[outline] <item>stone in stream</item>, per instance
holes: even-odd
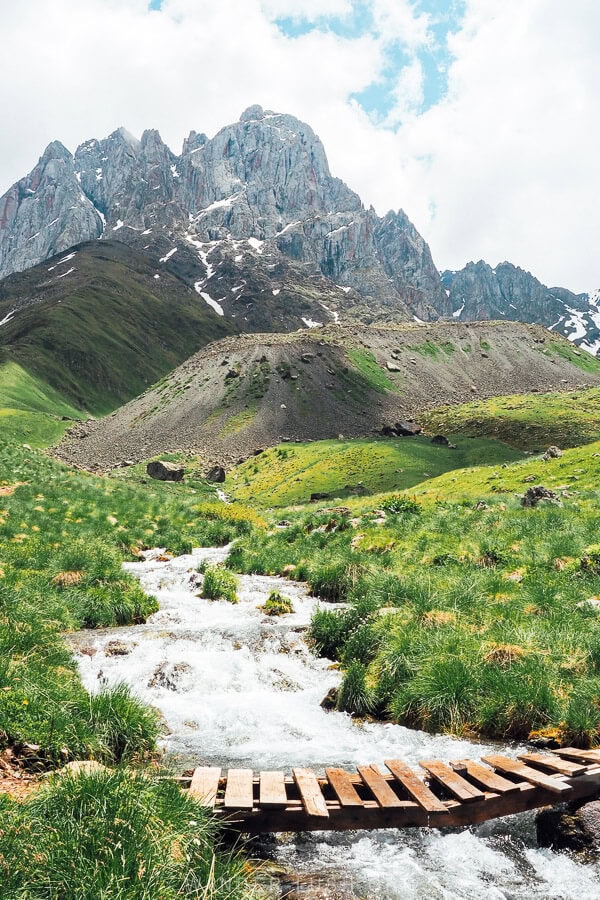
[[[595,850],[600,849],[600,800],[596,800],[584,804],[575,809],[571,807],[548,808],[541,811],[536,818],[536,827],[538,843],[542,846],[551,848],[555,850],[572,850],[577,852]]]

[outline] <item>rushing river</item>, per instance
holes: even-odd
[[[160,608],[145,625],[78,634],[74,642],[84,683],[91,690],[121,681],[129,683],[140,697],[161,710],[169,730],[163,741],[166,753],[181,770],[202,764],[258,769],[341,766],[383,762],[384,758],[401,758],[414,765],[420,758],[454,759],[482,754],[489,746],[437,736],[389,724],[355,724],[347,714],[323,711],[319,702],[340,677],[327,660],[314,658],[302,637],[317,601],[308,596],[305,586],[271,577],[239,576],[238,605],[198,598],[202,577],[196,573],[200,561],[219,562],[227,557],[227,548],[201,549],[169,561],[158,561],[159,551],[148,553],[146,561],[127,565],[147,592],[159,598]],[[271,858],[292,874],[288,885],[297,897],[376,900],[448,900],[462,897],[471,900],[542,900],[600,900],[600,865],[583,865],[570,856],[537,848],[532,813],[447,833],[417,829],[287,836],[267,848]],[[293,600],[294,613],[277,618],[266,617],[258,608],[275,588]]]

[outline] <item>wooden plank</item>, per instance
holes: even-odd
[[[533,752],[519,755],[518,759],[527,764],[531,764],[539,766],[550,771],[573,777],[583,774],[586,770],[586,765],[576,763],[543,753]]]
[[[283,772],[278,771],[264,771],[260,773],[259,786],[259,802],[261,806],[286,806],[288,802]]]
[[[225,792],[224,805],[226,809],[253,809],[253,774],[252,770],[246,769],[230,769],[228,772]]]
[[[352,783],[350,774],[342,769],[336,768],[326,768],[326,775],[329,782],[339,800],[341,806],[363,806],[363,802]]]
[[[444,803],[432,793],[429,789],[410,767],[400,760],[385,760],[385,765],[400,782],[409,794],[422,808],[431,813],[434,812],[446,813],[447,809]]]
[[[219,767],[197,767],[193,773],[189,790],[191,796],[205,806],[211,808],[215,806],[221,771]]]
[[[562,758],[571,759],[575,761],[586,763],[600,763],[600,750],[583,750],[576,748],[561,748],[551,752]]]
[[[383,808],[375,801],[365,801],[363,807],[342,807],[338,801],[327,801],[328,817],[308,816],[299,801],[290,801],[287,807],[244,810],[233,813],[217,806],[217,812],[223,818],[226,829],[254,834],[273,832],[370,829],[420,827],[434,828],[467,827],[500,817],[523,812],[552,804],[557,800],[556,794],[546,789],[527,782],[521,782],[517,791],[503,794],[487,793],[484,800],[471,803],[461,803],[455,800],[446,801],[446,808],[439,812],[429,812],[413,800],[399,800],[400,806],[393,808]],[[559,777],[558,783],[563,780],[572,787],[568,801],[585,800],[596,795],[600,787],[600,766],[590,766],[584,775],[571,778]],[[394,776],[383,775],[386,782]]]
[[[523,780],[557,794],[569,792],[572,788],[556,777],[544,774],[514,759],[498,754],[492,754],[487,756],[482,757],[483,761],[502,772],[514,774]]]
[[[307,815],[324,818],[328,818],[329,814],[326,803],[315,775],[310,769],[293,769],[293,776],[297,786],[304,809]]]
[[[403,803],[390,786],[388,782],[375,764],[368,766],[359,766],[358,771],[363,781],[368,787],[372,793],[380,807],[385,808],[397,808]]]
[[[480,786],[486,790],[501,794],[516,792],[520,790],[519,785],[512,782],[504,778],[496,773],[491,769],[475,761],[467,759],[452,761],[450,764],[454,770],[460,773],[465,773]]]
[[[418,764],[423,768],[454,796],[460,801],[466,803],[485,799],[485,794],[456,773],[449,765],[437,760],[432,760],[428,761],[422,761]]]

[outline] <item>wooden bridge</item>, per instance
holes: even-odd
[[[526,753],[515,759],[499,754],[484,755],[481,761],[463,760],[446,763],[436,760],[420,761],[425,780],[401,760],[386,760],[385,765],[390,772],[383,774],[376,765],[359,766],[356,773],[337,768],[327,768],[324,778],[307,769],[294,769],[292,778],[279,771],[261,772],[256,778],[251,769],[231,769],[225,775],[216,767],[199,767],[188,780],[190,793],[225,820],[228,827],[249,834],[289,831],[340,830],[417,827],[437,828],[473,825],[491,819],[558,803],[591,798],[600,791],[600,751],[567,748],[547,753]]]

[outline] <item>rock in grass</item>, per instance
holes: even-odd
[[[553,445],[546,450],[542,458],[546,461],[562,457],[563,453],[557,446]]]
[[[431,444],[438,446],[449,446],[450,442],[446,436],[437,434],[431,440]]]
[[[556,850],[571,850],[580,852],[600,846],[600,801],[596,800],[585,804],[575,810],[562,808],[542,810],[536,817],[536,826],[538,843],[542,846],[549,847]]]
[[[205,476],[205,480],[212,483],[224,483],[226,479],[226,474],[225,470],[222,466],[216,465],[209,470]]]
[[[183,480],[185,469],[179,465],[171,462],[160,460],[156,460],[147,464],[146,471],[150,477],[157,480],[179,482]]]
[[[521,505],[526,508],[535,508],[541,501],[545,501],[557,504],[560,504],[559,498],[555,492],[540,485],[536,485],[528,489],[521,500]]]

